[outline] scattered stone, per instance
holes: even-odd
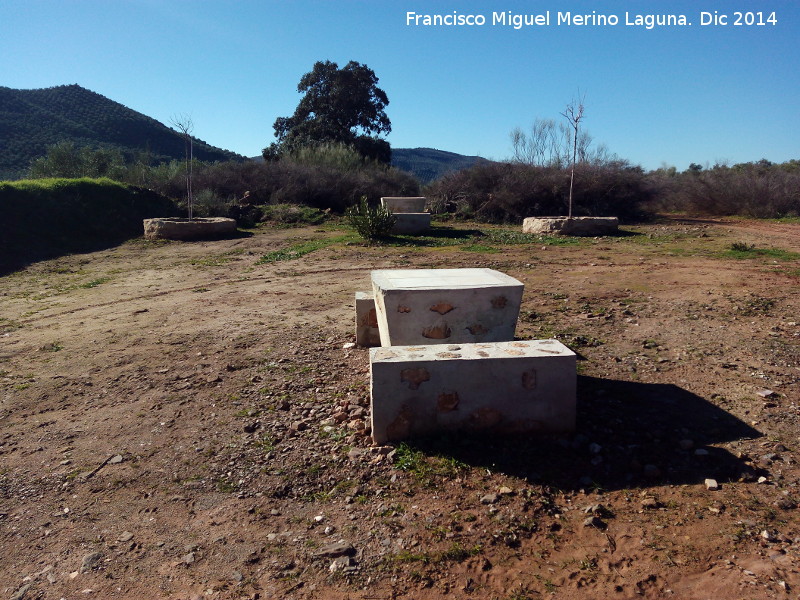
[[[11,600],[23,600],[31,586],[31,584],[26,584],[18,589],[11,597]]]
[[[339,541],[334,543],[324,546],[314,553],[314,558],[335,558],[345,556],[352,556],[356,554],[356,551],[354,547],[345,541]]]
[[[598,517],[593,515],[587,518],[583,522],[583,527],[593,527],[599,529],[605,529],[607,526],[603,520]]]
[[[646,497],[641,501],[641,505],[643,509],[648,510],[655,510],[661,507],[661,503],[657,499],[653,497]]]
[[[487,505],[496,503],[498,500],[498,494],[494,493],[489,493],[491,494],[487,494],[480,498],[480,502],[483,504],[487,504]]]
[[[253,421],[253,422],[245,424],[243,427],[243,431],[246,433],[253,433],[258,429],[260,425],[260,421]]]
[[[770,398],[776,395],[777,394],[773,391],[768,389],[761,389],[756,392],[757,395],[763,398]]]
[[[763,530],[760,535],[760,537],[764,540],[768,542],[775,542],[777,539],[774,534],[767,530]]]
[[[118,541],[122,542],[126,542],[130,541],[134,537],[132,533],[128,531],[124,531],[118,538]]]
[[[114,456],[109,460],[109,464],[117,464],[122,463],[124,459],[122,455],[118,454]]]
[[[791,510],[796,508],[797,506],[796,502],[791,498],[787,496],[783,496],[776,501],[775,504],[778,508],[785,510]]]
[[[590,453],[595,454],[597,454],[601,452],[602,448],[602,446],[596,443],[591,443],[588,448]]]
[[[347,342],[349,343],[345,343],[342,347],[344,349],[351,349],[356,347],[356,344],[351,342]]]
[[[96,567],[100,561],[102,557],[102,553],[98,552],[94,552],[84,556],[81,566],[80,571],[84,573],[90,571]]]
[[[324,530],[324,534],[327,535],[331,535],[336,532],[336,527],[332,526],[326,526]]]
[[[704,483],[705,483],[706,488],[711,491],[718,490],[719,488],[718,482],[714,479],[707,478]]]
[[[709,451],[705,449],[701,448],[695,450],[694,455],[697,456],[707,456],[709,455]]]
[[[333,560],[329,567],[329,571],[333,573],[341,571],[346,573],[355,571],[357,569],[355,560],[349,556],[340,556]]]
[[[181,558],[181,562],[187,565],[189,565],[193,564],[196,560],[196,556],[194,552],[190,552]]]
[[[507,486],[503,486],[499,488],[498,493],[500,495],[509,495],[513,494],[513,490]]]
[[[768,481],[767,477],[763,476],[760,476],[757,481],[758,484],[764,484],[768,483]]]
[[[313,520],[314,520],[314,522],[318,524],[322,523],[325,519],[324,515],[316,515]]]

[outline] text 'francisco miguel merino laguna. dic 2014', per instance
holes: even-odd
[[[523,14],[510,11],[492,12],[490,18],[483,14],[464,14],[453,11],[452,13],[424,14],[413,12],[406,12],[406,26],[441,27],[479,27],[488,25],[521,29],[525,27],[570,26],[579,27],[612,27],[622,25],[653,29],[657,27],[689,26],[693,24],[685,14],[635,14],[626,11],[622,17],[616,14],[607,14],[594,11],[590,13],[556,12],[547,11],[539,14]],[[695,22],[702,26],[755,25],[777,25],[777,17],[775,12],[768,13],[764,12],[748,13],[734,12],[730,17],[717,11],[711,12],[699,12]]]

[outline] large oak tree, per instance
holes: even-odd
[[[391,132],[391,123],[384,109],[389,103],[387,95],[378,85],[378,79],[373,70],[365,65],[352,61],[340,69],[334,61],[317,61],[311,71],[302,77],[296,89],[304,95],[292,116],[277,118],[273,126],[277,141],[263,150],[264,159],[272,159],[301,146],[323,143],[341,143],[352,147],[364,156],[386,162],[391,160],[391,150],[388,142],[380,137]]]

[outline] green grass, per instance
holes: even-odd
[[[93,280],[77,286],[78,288],[89,289],[96,287],[111,280],[111,277],[100,277]]]
[[[800,253],[785,250],[776,248],[756,248],[755,246],[739,242],[735,242],[728,248],[722,252],[722,256],[726,258],[741,259],[766,258],[783,261],[793,261],[800,260]]]
[[[311,240],[295,244],[285,248],[267,253],[260,258],[257,264],[268,264],[281,261],[294,260],[326,247],[353,239],[351,235],[344,235],[331,238]]]

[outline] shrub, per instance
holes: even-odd
[[[362,196],[358,205],[353,206],[347,210],[346,215],[349,223],[363,239],[370,241],[382,238],[387,237],[396,222],[396,217],[381,205],[371,206],[368,204],[366,196]]]
[[[482,221],[518,223],[527,216],[554,216],[568,214],[569,171],[558,167],[505,163],[482,163],[462,171],[448,174],[428,187],[426,192],[434,212],[450,212],[470,216]],[[576,164],[573,213],[577,216],[617,216],[625,221],[640,218],[643,212],[642,203],[650,198],[652,191],[642,169],[619,161],[599,165],[587,164]]]

